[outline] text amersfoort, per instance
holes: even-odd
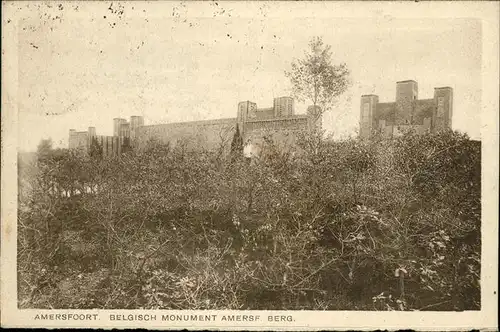
[[[93,314],[85,314],[81,313],[81,314],[64,313],[62,314],[36,314],[34,319],[37,320],[64,320],[62,321],[71,320],[76,320],[87,321],[98,320],[98,315],[97,313]]]

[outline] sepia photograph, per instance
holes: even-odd
[[[485,206],[495,205],[483,193],[498,176],[498,159],[485,168],[485,157],[498,158],[498,147],[484,147],[498,141],[498,126],[487,127],[484,114],[492,105],[485,95],[485,64],[489,62],[484,43],[487,24],[473,14],[452,16],[393,16],[372,10],[365,15],[336,15],[332,5],[255,2],[96,2],[12,1],[2,3],[2,28],[10,29],[18,45],[2,46],[2,63],[6,46],[12,48],[15,81],[2,83],[2,109],[11,102],[4,98],[5,84],[15,85],[15,113],[6,107],[16,128],[12,141],[5,141],[5,119],[2,113],[2,147],[13,141],[13,197],[12,219],[15,237],[11,245],[13,305],[17,311],[30,310],[29,319],[42,324],[57,321],[79,324],[102,320],[113,321],[173,323],[226,323],[242,326],[292,326],[298,319],[293,312],[431,312],[480,314],[485,308],[484,268],[496,271],[498,260],[485,266],[484,235],[497,242],[498,215],[490,215],[485,235]],[[487,118],[498,121],[498,106]],[[489,88],[498,93],[498,75]],[[4,159],[2,154],[2,197],[4,193]],[[270,310],[278,313],[274,316],[257,313]]]

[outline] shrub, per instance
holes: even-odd
[[[410,133],[390,141],[328,140],[319,135],[299,138],[296,146],[282,149],[269,137],[265,142],[261,159],[249,161],[231,154],[205,151],[197,152],[152,142],[142,151],[130,150],[115,159],[101,158],[98,153],[88,157],[69,151],[44,148],[40,157],[29,163],[20,158],[19,234],[18,243],[19,305],[24,308],[124,308],[237,309],[476,310],[480,308],[480,144],[454,131],[419,136]]]

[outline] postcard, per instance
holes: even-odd
[[[498,2],[402,2],[130,1],[3,1],[2,8],[1,327],[56,327],[235,330],[448,330],[497,330],[498,210],[499,6]]]

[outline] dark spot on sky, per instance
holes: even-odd
[[[103,18],[106,19],[106,16],[104,14]]]
[[[123,7],[121,3],[118,3],[118,8],[114,8],[114,3],[111,3],[108,9],[112,14],[116,14],[120,19],[124,12]]]
[[[34,48],[37,49],[40,48],[32,43],[29,44]]]
[[[276,38],[276,35],[274,35],[274,38]]]
[[[261,46],[261,49],[263,49],[263,46]]]
[[[9,19],[8,18],[7,23],[10,23],[12,21]]]
[[[59,10],[63,10],[63,5],[61,4],[59,4],[58,7]]]

